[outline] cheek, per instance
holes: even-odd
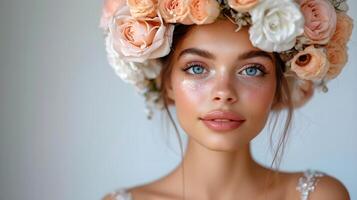
[[[194,112],[198,111],[202,102],[207,101],[207,93],[208,89],[207,84],[206,84],[202,81],[193,80],[189,79],[183,79],[185,78],[181,79],[178,79],[173,82],[174,88],[173,88],[175,95],[175,102],[176,108],[178,113],[182,113],[186,116],[185,117],[189,116],[193,116]]]
[[[262,121],[263,124],[271,110],[271,107],[273,103],[275,94],[276,82],[274,79],[267,79],[267,80],[260,83],[262,84],[248,85],[241,82],[242,88],[240,94],[240,101],[243,105],[244,110],[246,111],[247,117],[251,117],[255,121]]]
[[[202,94],[203,89],[203,85],[194,82],[189,80],[179,79],[174,78],[172,83],[173,85],[173,91],[175,98],[176,115],[179,123],[182,129],[187,133],[191,133],[194,128],[197,116],[196,110],[199,106],[199,102],[204,98]]]

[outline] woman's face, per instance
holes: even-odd
[[[167,87],[168,97],[175,102],[177,116],[181,126],[192,139],[209,149],[223,151],[234,151],[250,142],[263,128],[266,122],[274,100],[276,85],[275,62],[272,54],[264,52],[252,46],[249,37],[248,29],[244,28],[237,32],[233,31],[238,27],[228,20],[217,20],[214,24],[193,26],[176,47],[173,56],[171,79]]]

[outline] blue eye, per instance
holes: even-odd
[[[191,65],[187,68],[183,70],[186,71],[191,74],[203,74],[205,72],[205,68],[202,66],[198,64],[195,64]]]
[[[242,71],[242,75],[251,76],[264,76],[266,74],[263,69],[261,69],[262,67],[258,65],[254,65],[246,68]]]

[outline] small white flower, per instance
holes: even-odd
[[[164,104],[159,92],[155,91],[148,91],[145,95],[146,113],[148,118],[151,119],[154,113],[154,109],[158,109],[161,110],[164,108]]]
[[[136,64],[142,71],[144,75],[147,79],[153,79],[157,78],[160,73],[162,68],[162,64],[156,59],[147,60],[147,61],[143,63],[136,63]]]
[[[347,0],[329,0],[329,1],[335,8],[336,9],[343,12],[347,12],[349,9],[349,7],[347,3]]]
[[[160,73],[162,68],[162,64],[156,59],[151,59],[153,60],[149,60],[144,63],[132,63],[135,64],[136,68],[140,69],[140,73],[144,76],[144,80],[139,82],[137,82],[134,84],[136,88],[139,93],[144,93],[149,90],[150,90],[150,80],[155,79],[159,76]]]
[[[254,7],[250,12],[252,20],[252,25],[249,31],[250,35],[250,39],[253,45],[265,51],[271,52],[273,51],[277,52],[281,52],[293,48],[296,42],[296,37],[303,34],[304,28],[304,19],[303,15],[300,10],[298,5],[292,0],[262,0],[259,4]]]

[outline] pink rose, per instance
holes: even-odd
[[[127,0],[128,6],[129,6],[131,15],[135,18],[149,17],[153,17],[157,16],[157,4],[158,4],[157,0]]]
[[[164,24],[161,17],[159,16],[152,18],[144,18],[136,19],[130,15],[129,7],[125,6],[117,12],[114,23],[110,26],[108,37],[112,37],[113,48],[124,61],[129,62],[139,62],[141,63],[149,59],[153,59],[165,56],[169,53],[172,40],[174,25],[170,25]]]
[[[330,63],[330,66],[326,75],[326,78],[329,80],[336,78],[341,72],[343,68],[347,62],[348,57],[347,53],[347,49],[345,45],[341,45],[337,43],[333,42],[331,42],[326,46],[327,52],[327,57]]]
[[[104,3],[104,5],[102,11],[102,15],[100,20],[100,24],[99,26],[104,29],[107,29],[109,24],[113,17],[115,13],[118,9],[126,4],[126,1],[124,0],[105,0]]]
[[[190,5],[190,18],[193,22],[194,23],[199,25],[202,24],[206,24],[213,23],[220,13],[220,9],[217,0],[191,0]]]
[[[335,42],[341,45],[345,45],[349,40],[352,34],[353,24],[353,19],[351,18],[347,15],[344,13],[340,12],[338,13],[337,14],[337,19],[336,30],[334,34],[331,39],[332,42]]]
[[[291,65],[291,70],[295,72],[299,78],[306,80],[319,80],[323,79],[327,72],[328,71],[329,63],[323,48],[316,48],[312,45],[306,48],[302,51],[301,51],[293,57]]]
[[[251,9],[257,4],[259,3],[259,0],[228,0],[228,5],[233,9],[239,12],[247,12]]]
[[[307,38],[310,39],[312,44],[326,44],[330,39],[334,33],[336,28],[336,24],[337,18],[335,9],[328,0],[302,0],[300,3],[301,9],[304,15],[305,21],[304,33]]]
[[[193,24],[193,23],[189,16],[190,10],[189,6],[190,0],[160,0],[159,3],[159,8],[158,6],[159,11],[162,16],[162,17],[166,23],[179,23],[187,25],[189,25]]]

